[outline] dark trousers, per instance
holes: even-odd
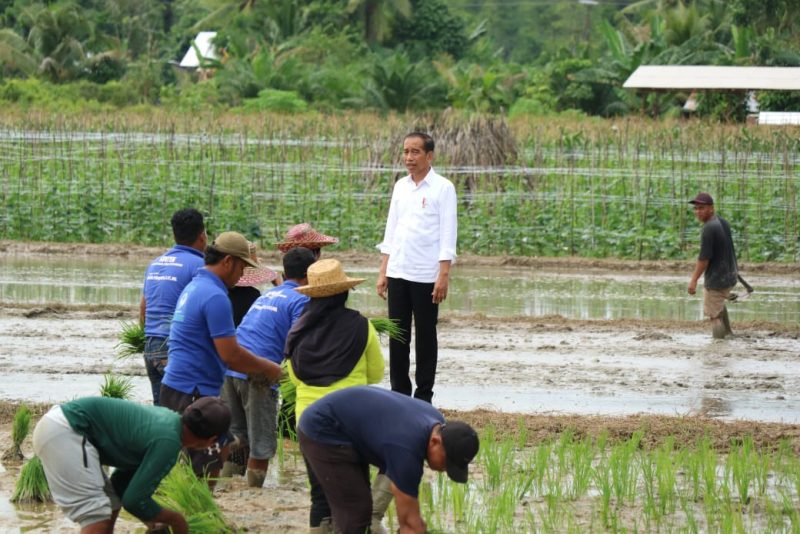
[[[322,487],[331,509],[335,532],[346,534],[362,534],[368,531],[371,522],[372,504],[369,476],[369,464],[363,460],[352,446],[321,444],[311,439],[298,429],[298,440],[301,452]]]
[[[414,397],[430,403],[432,399],[438,356],[437,332],[436,327],[438,319],[438,304],[433,304],[432,299],[433,283],[418,283],[395,278],[388,278],[388,317],[397,321],[403,333],[404,341],[390,339],[390,378],[392,390],[409,396],[413,393],[409,374],[410,364],[409,358],[410,352],[411,324],[413,314],[416,361]]]
[[[310,488],[311,505],[309,513],[309,525],[311,528],[319,526],[324,519],[333,517],[330,506],[327,500],[322,486],[316,476],[307,459],[304,456],[304,461],[306,466]]]
[[[160,395],[161,382],[163,378],[168,356],[168,338],[149,336],[145,340],[144,357],[145,367],[151,386],[153,401],[153,405],[157,406],[160,405],[159,395]]]

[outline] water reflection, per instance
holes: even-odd
[[[492,316],[532,316],[555,315],[578,319],[607,319],[630,318],[672,320],[702,320],[702,298],[688,296],[685,291],[688,273],[666,274],[561,272],[513,268],[460,267],[455,271],[448,300],[442,305],[442,313],[480,313]],[[0,260],[0,301],[18,303],[47,303],[137,305],[140,296],[141,280],[148,259],[45,258],[5,257]],[[800,323],[800,281],[787,278],[750,277],[758,290],[749,300],[729,306],[733,322],[741,320],[759,320],[792,324]],[[376,296],[374,290],[376,269],[365,271],[354,270],[353,275],[368,279],[352,293],[350,305],[369,314],[385,314],[385,303]],[[279,270],[278,264],[269,266]]]

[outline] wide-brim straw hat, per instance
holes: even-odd
[[[303,247],[311,249],[319,248],[340,242],[338,238],[326,235],[316,231],[309,223],[301,223],[290,228],[282,241],[274,244],[280,251],[284,253],[293,248],[298,247]]]
[[[295,291],[313,298],[327,297],[342,293],[365,281],[365,278],[351,278],[346,275],[340,262],[334,259],[324,259],[314,263],[308,268],[307,273],[308,285],[297,287]]]
[[[236,284],[239,287],[252,287],[264,285],[273,281],[277,276],[278,273],[262,265],[258,268],[248,267],[245,268],[242,276]]]

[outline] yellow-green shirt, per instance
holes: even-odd
[[[296,420],[299,421],[304,410],[315,401],[334,391],[353,386],[379,383],[383,379],[385,364],[377,333],[373,325],[368,321],[368,334],[367,343],[364,351],[350,374],[328,386],[312,386],[305,383],[295,376],[290,359],[287,367],[290,379],[296,385]]]

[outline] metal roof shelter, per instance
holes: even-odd
[[[638,67],[623,85],[624,88],[658,90],[776,90],[781,91],[800,90],[800,67],[746,67],[724,66],[690,66],[648,65]]]
[[[199,68],[201,65],[197,52],[200,51],[200,56],[204,59],[219,59],[212,41],[218,32],[208,31],[204,31],[198,33],[193,42],[193,46],[190,46],[180,63],[179,66],[183,68]]]

